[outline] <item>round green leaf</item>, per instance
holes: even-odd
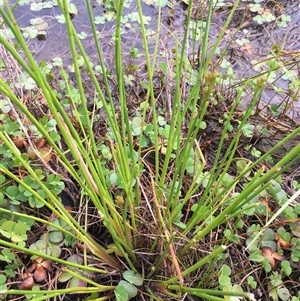
[[[72,255],[67,259],[67,261],[75,263],[81,265],[83,262],[83,258],[80,256],[76,254]],[[70,269],[75,269],[74,267],[70,267]]]
[[[6,276],[4,275],[0,275],[0,284],[5,284],[6,282]]]
[[[78,287],[86,287],[87,285],[88,284],[84,281],[76,277],[75,277],[71,278],[71,279],[68,285],[69,288]]]
[[[49,234],[49,238],[50,242],[55,243],[53,244],[58,244],[62,242],[64,239],[64,234],[60,231],[51,231]]]
[[[281,191],[281,185],[278,183],[274,181],[273,181],[269,187],[270,188],[268,188],[270,192],[276,194]]]
[[[230,277],[226,276],[222,274],[222,275],[219,276],[219,284],[224,287],[225,287],[231,284],[231,280]]]
[[[251,253],[249,257],[249,260],[257,262],[261,262],[264,261],[264,256],[263,258],[261,250],[257,249],[252,252]]]
[[[206,125],[207,127],[206,122],[202,121],[201,121],[200,125],[200,129],[204,129],[202,130],[206,129]]]
[[[6,180],[5,176],[0,174],[0,185],[4,183],[5,183]]]
[[[73,277],[72,274],[71,274],[67,272],[63,272],[58,278],[58,281],[61,282],[65,282],[69,280]]]
[[[44,240],[39,240],[37,241],[29,247],[31,248],[29,249],[32,249],[40,251],[46,249],[47,245],[47,242]]]
[[[111,184],[116,184],[118,180],[118,175],[116,173],[112,173],[110,176],[110,180]]]
[[[126,289],[123,285],[122,287],[120,284],[115,288],[115,289],[114,293],[115,291],[116,300],[119,301],[128,301],[129,297],[126,291]]]
[[[56,258],[60,257],[61,252],[61,248],[60,247],[55,245],[51,245],[50,247],[51,251],[51,256],[56,257]]]
[[[221,274],[228,276],[231,274],[231,270],[229,266],[227,265],[223,265],[221,268]]]
[[[274,253],[277,249],[277,246],[275,241],[262,241],[261,243],[261,247],[270,247]]]
[[[0,284],[0,290],[1,296],[5,297],[5,294],[7,290],[7,288],[6,284]]]
[[[133,284],[137,286],[141,286],[143,284],[143,280],[141,275],[131,270],[127,270],[129,271],[125,271],[123,275],[124,279],[126,279],[128,282]]]
[[[119,286],[123,286],[125,289],[129,299],[134,297],[136,296],[138,291],[136,287],[133,286],[133,285],[126,281],[122,280],[121,280],[118,285]]]
[[[52,252],[50,244],[48,241],[48,237],[45,237],[45,240],[41,239],[37,241],[29,246],[29,249],[35,250],[42,253],[43,254],[49,255],[53,255]],[[30,258],[33,259],[33,260],[39,257],[34,255]],[[59,257],[58,255],[57,257]],[[42,239],[42,236],[41,237]],[[59,254],[60,256],[60,253]]]
[[[285,287],[277,289],[277,293],[281,300],[284,301],[288,301],[290,297],[290,295],[289,290]]]
[[[47,227],[48,231],[55,231],[58,229],[54,226],[52,226],[55,225],[60,226],[60,222],[59,219],[55,218],[52,220],[52,223],[54,225],[49,225]]]
[[[285,260],[284,259],[281,263],[281,267],[283,271],[285,274],[285,275],[289,276],[292,272],[292,269],[289,261]]]
[[[10,186],[6,188],[6,194],[11,198],[12,198],[16,197],[19,192],[19,189],[15,186]]]

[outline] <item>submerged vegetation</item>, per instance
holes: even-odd
[[[0,8],[1,27],[0,128],[0,300],[212,300],[274,300],[293,301],[300,300],[299,279],[300,237],[299,123],[287,115],[299,97],[299,52],[285,50],[284,45],[274,44],[263,60],[250,62],[257,74],[239,78],[231,66],[230,49],[221,45],[224,37],[234,31],[232,42],[251,55],[252,47],[245,30],[243,38],[229,26],[241,13],[241,4],[248,8],[242,14],[249,14],[258,25],[270,22],[284,27],[291,20],[287,15],[275,13],[280,3],[270,2],[264,7],[262,1],[235,1],[233,5],[219,1],[185,1],[178,4],[162,1],[148,1],[157,11],[156,28],[148,28],[150,20],[143,15],[143,3],[139,0],[134,1],[135,11],[129,15],[123,13],[130,1],[85,1],[97,59],[90,60],[82,43],[87,33],[75,31],[73,19],[78,12],[75,5],[66,0],[56,0],[62,13],[55,19],[66,26],[72,63],[68,67],[61,58],[37,62],[25,38],[46,36],[46,25],[41,18],[30,24],[35,28],[25,29],[18,26],[14,14],[15,6],[5,0]],[[173,22],[177,4],[184,9],[184,22],[182,34],[173,34],[173,47],[163,53],[159,51],[163,11],[169,9],[169,25]],[[106,62],[97,25],[113,22],[114,67]],[[144,47],[133,47],[125,54],[122,39],[125,28],[138,30]],[[226,20],[212,44],[210,36],[213,15],[221,11],[226,13]],[[281,99],[279,103],[264,103],[262,95],[271,90]],[[32,10],[48,8],[52,1],[30,3]],[[104,7],[103,16],[94,16],[92,4]],[[278,79],[286,80],[289,86],[281,88],[275,84]]]

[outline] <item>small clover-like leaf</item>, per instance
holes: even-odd
[[[51,231],[49,234],[49,239],[52,243],[57,244],[61,243],[64,239],[64,234],[60,231]]]
[[[68,287],[72,288],[75,287],[86,287],[87,285],[88,284],[84,281],[76,277],[73,277],[70,281],[68,285]]]
[[[281,263],[281,267],[285,275],[288,276],[292,273],[292,269],[289,261],[287,260],[283,260]]]
[[[55,17],[58,23],[62,24],[66,22],[64,15],[58,15]]]
[[[229,266],[227,265],[223,265],[221,269],[221,273],[227,276],[229,276],[231,274],[231,270]]]
[[[6,278],[7,280],[6,276],[2,275],[0,275],[0,284],[5,284],[6,282]]]
[[[75,255],[71,255],[67,260],[67,261],[79,264],[79,265],[83,263],[83,259],[80,255],[74,254]],[[71,267],[70,268],[71,270]]]
[[[129,271],[125,271],[123,275],[124,279],[126,279],[128,282],[133,284],[137,286],[141,286],[143,284],[143,280],[141,275],[131,270],[127,270]]]
[[[105,24],[106,21],[104,17],[102,16],[96,16],[94,20],[94,22],[96,25],[101,24]]]
[[[11,252],[11,250],[7,248],[3,249],[0,255],[0,260],[2,261],[6,261],[7,263],[11,263],[15,258],[15,256],[13,252]]]
[[[132,121],[132,127],[133,135],[135,135],[136,136],[141,134],[142,128],[142,118],[140,117],[134,117]]]
[[[205,121],[201,121],[200,124],[199,128],[203,130],[206,129],[207,125]]]
[[[232,292],[236,294],[241,294],[243,293],[243,289],[239,286],[241,285],[236,284],[232,285],[231,284],[223,288],[223,291],[226,292]],[[225,300],[234,301],[239,301],[243,298],[240,297],[230,296],[223,296],[226,298],[224,298]]]
[[[277,293],[280,299],[280,300],[285,301],[291,300],[290,299],[291,295],[290,295],[289,291],[286,287],[282,287],[282,288],[277,289]]]
[[[249,257],[249,261],[250,260],[258,262],[262,262],[264,260],[264,256],[263,258],[261,250],[257,249],[252,252],[251,253]]]
[[[40,240],[36,241],[35,243],[31,244],[29,248],[33,250],[35,250],[44,254],[53,256],[58,258],[59,257],[61,253],[61,249],[59,246],[51,244],[48,237],[48,233],[43,233],[45,234],[41,235]],[[30,258],[33,259],[33,260],[39,257],[34,255]]]
[[[247,160],[243,159],[239,160],[238,159],[236,163],[237,169],[240,175],[248,166],[248,164]],[[248,172],[246,176],[249,176],[250,172]]]
[[[126,292],[128,295],[128,299],[130,299],[136,296],[137,294],[137,288],[133,286],[133,285],[126,281],[122,280],[121,280],[118,285],[119,286],[123,286],[125,288]]]
[[[115,244],[109,244],[107,247],[107,252],[108,254],[113,253],[114,253],[118,256],[122,257],[123,255],[119,250]]]
[[[249,7],[250,11],[254,12],[258,12],[262,10],[262,9],[261,5],[256,3],[257,4],[249,4]]]
[[[219,275],[219,284],[224,287],[229,285],[231,284],[231,280],[229,276],[230,276],[231,272],[231,270],[229,266],[225,265],[223,265],[220,270]]]
[[[58,281],[63,283],[64,282],[68,281],[69,280],[73,277],[73,275],[67,272],[63,272],[58,278]]]
[[[74,3],[70,3],[68,10],[70,14],[76,14],[74,15],[78,14],[78,11],[76,5]]]
[[[46,29],[48,27],[48,23],[43,20],[43,18],[39,17],[38,18],[32,19],[30,20],[30,24],[33,25],[36,29],[40,31]]]
[[[84,39],[87,37],[87,33],[83,32],[79,32],[81,33],[77,33],[79,39],[83,40]]]
[[[119,284],[115,289],[115,293],[116,299],[118,301],[127,301],[129,297],[126,291],[126,288],[123,286]]]
[[[7,290],[6,281],[6,279],[7,281],[6,276],[2,275],[0,275],[0,296],[3,296],[4,297]]]
[[[249,284],[251,288],[256,289],[257,285],[257,282],[255,281],[253,276],[248,276],[247,279],[247,283]]]
[[[0,99],[0,106],[3,113],[7,113],[10,112],[11,108],[11,107],[8,101],[4,99]]]
[[[21,223],[17,223],[13,221],[5,221],[2,225],[0,231],[1,234],[8,238],[10,238],[13,242],[18,243],[26,240],[27,238],[26,231],[27,231],[23,224]]]
[[[281,261],[283,261],[285,258],[285,256],[283,256],[276,252],[273,252],[271,248],[269,247],[262,247],[262,256],[265,257],[264,262],[265,262],[267,258],[268,262],[272,268],[274,270],[276,266],[276,260]]]

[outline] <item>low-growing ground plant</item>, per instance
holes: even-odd
[[[188,1],[184,37],[176,38],[172,56],[158,63],[159,20],[154,54],[150,54],[141,2],[136,0],[137,12],[134,17],[140,23],[147,76],[141,84],[142,93],[134,99],[128,88],[135,79],[128,74],[122,58],[122,15],[123,1],[107,2],[116,17],[115,32],[115,75],[106,71],[90,0],[86,2],[97,54],[97,71],[89,59],[71,20],[77,10],[67,0],[57,0],[66,24],[73,66],[69,70],[57,59],[50,64],[35,61],[14,18],[12,7],[5,0],[5,8],[1,7],[2,24],[11,30],[18,47],[4,36],[0,36],[3,49],[21,71],[17,80],[0,78],[1,107],[0,114],[0,204],[0,295],[2,299],[43,300],[134,300],[226,300],[254,300],[272,297],[276,300],[298,300],[295,267],[299,259],[299,204],[295,203],[300,193],[297,179],[293,180],[293,191],[287,193],[284,181],[285,174],[300,158],[300,147],[297,143],[282,154],[281,149],[299,137],[300,127],[293,128],[268,150],[259,151],[257,143],[269,135],[270,123],[256,124],[253,118],[257,114],[261,95],[272,73],[285,65],[269,64],[268,71],[235,84],[232,74],[223,75],[220,59],[216,65],[220,42],[239,4],[235,2],[213,47],[209,47],[209,32],[212,13],[219,7],[211,0],[207,5],[205,26],[192,19],[193,1]],[[242,100],[246,92],[251,96],[247,107],[242,109]],[[160,15],[166,3],[154,2]],[[186,53],[187,45],[191,42],[196,53]],[[131,49],[131,59],[137,58],[139,51]],[[162,87],[158,90],[153,84],[158,81]],[[196,39],[199,35],[202,41],[199,46]]]

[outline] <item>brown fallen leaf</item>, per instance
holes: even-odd
[[[240,47],[240,50],[249,54],[250,56],[252,53],[252,45],[251,44],[247,44],[245,45]]]
[[[272,268],[272,270],[275,270],[276,266],[276,260],[281,261],[285,260],[285,256],[283,256],[276,252],[273,252],[271,248],[266,246],[261,248],[262,254],[263,257],[267,258]]]

